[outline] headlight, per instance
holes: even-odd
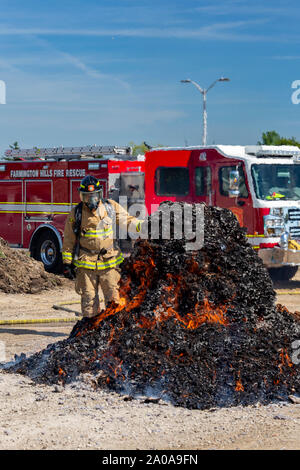
[[[270,215],[276,217],[282,217],[284,215],[283,212],[283,208],[271,208],[270,211]]]
[[[271,227],[276,228],[274,227],[279,227],[283,226],[283,219],[279,218],[270,218],[265,221],[265,226],[267,227]]]
[[[269,215],[264,217],[264,232],[265,236],[272,237],[272,236],[277,237],[281,236],[281,235],[285,230],[284,221],[283,217],[277,217]]]

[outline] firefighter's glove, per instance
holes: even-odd
[[[149,237],[149,230],[148,221],[147,219],[145,220],[140,220],[138,225],[137,228],[137,232],[140,237],[140,238],[144,239],[148,239]]]
[[[74,265],[66,264],[64,264],[63,267],[63,275],[67,278],[72,280],[76,277]]]

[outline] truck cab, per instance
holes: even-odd
[[[279,278],[289,279],[295,274],[300,263],[300,196],[300,148],[292,146],[239,146],[218,145],[203,147],[167,148],[153,149],[146,154],[145,169],[146,178],[145,185],[145,200],[148,213],[154,212],[162,202],[167,200],[191,203],[204,202],[208,205],[212,205],[230,209],[236,216],[241,226],[246,228],[249,242],[258,253],[267,268]]]

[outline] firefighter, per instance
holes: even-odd
[[[103,200],[103,189],[98,179],[93,176],[86,176],[81,182],[79,189],[81,202],[72,210],[66,221],[64,233],[64,239],[62,251],[63,264],[63,272],[65,276],[71,279],[75,277],[75,290],[81,297],[81,308],[83,317],[92,317],[98,314],[110,301],[119,302],[119,295],[120,265],[124,259],[115,239],[115,224],[119,225],[124,229],[137,232],[141,230],[141,221],[131,216],[119,204],[112,200]],[[99,298],[99,290],[103,295],[104,299]]]

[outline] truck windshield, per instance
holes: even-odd
[[[257,198],[265,200],[300,200],[300,165],[294,164],[253,164],[251,168],[255,191]]]

